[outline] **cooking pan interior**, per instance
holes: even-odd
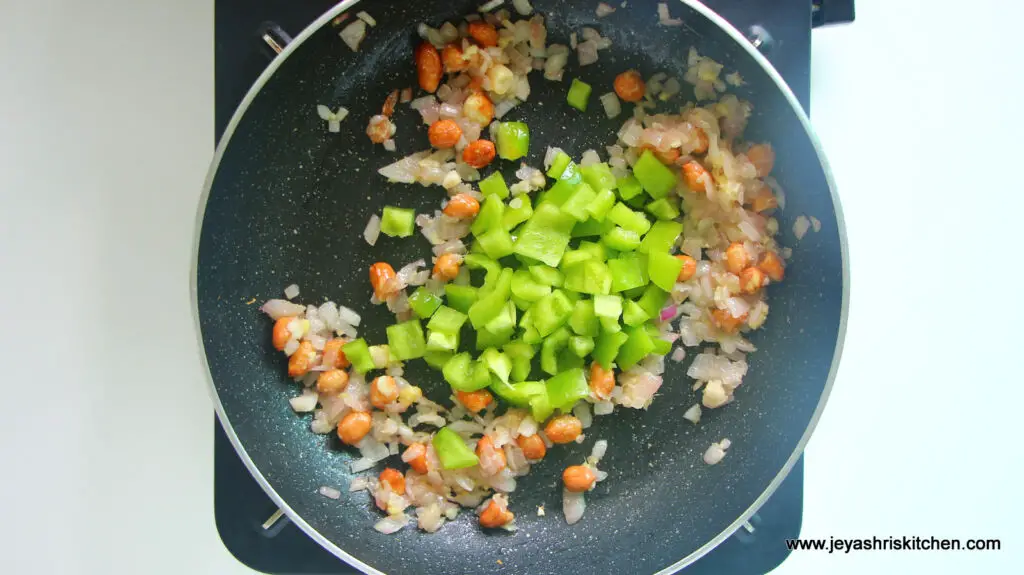
[[[355,5],[377,18],[358,54],[351,53],[328,24],[309,36],[282,61],[235,119],[210,185],[201,227],[197,260],[196,302],[205,353],[225,427],[252,471],[298,516],[298,523],[339,556],[382,572],[436,574],[491,572],[560,573],[579,565],[600,566],[600,571],[630,573],[653,572],[694,556],[754,505],[793,456],[825,390],[840,336],[844,278],[840,223],[824,170],[796,112],[764,68],[712,22],[682,3],[671,3],[672,14],[685,19],[683,28],[657,27],[656,2],[633,0],[609,18],[596,19],[593,4],[536,0],[532,5],[547,17],[548,41],[568,44],[569,32],[591,25],[614,42],[595,65],[580,69],[572,56],[562,83],[531,75],[531,98],[506,118],[526,121],[532,132],[529,164],[540,168],[546,145],[559,146],[577,157],[589,147],[604,153],[625,117],[606,120],[596,99],[623,69],[638,68],[646,76],[661,70],[682,79],[690,45],[739,72],[747,84],[734,92],[755,104],[747,138],[771,141],[777,150],[776,177],[787,192],[781,239],[795,250],[785,283],[771,287],[768,325],[751,337],[759,349],[734,404],[707,411],[697,427],[681,418],[682,411],[699,400],[682,365],[670,362],[661,392],[648,411],[618,409],[613,416],[597,418],[582,444],[555,449],[523,479],[511,498],[519,529],[516,533],[483,533],[469,512],[431,536],[410,528],[386,537],[371,528],[380,517],[364,492],[332,500],[316,494],[321,484],[347,490],[353,454],[332,437],[312,434],[308,417],[294,414],[286,401],[299,390],[285,375],[286,358],[270,347],[270,322],[257,308],[292,282],[302,286],[301,302],[318,304],[330,298],[358,310],[365,320],[360,333],[372,342],[385,342],[384,327],[395,320],[383,306],[371,306],[366,270],[374,261],[387,260],[396,267],[431,254],[427,240],[382,237],[374,248],[363,242],[362,231],[369,217],[388,203],[432,213],[445,195],[441,188],[387,183],[376,170],[400,157],[427,148],[426,127],[406,104],[396,111],[398,153],[371,144],[363,131],[391,89],[417,85],[411,54],[419,21],[436,26],[474,11],[479,2],[380,1]],[[567,527],[561,514],[560,471],[582,461],[597,438],[611,443],[602,466],[611,476],[588,495],[588,509],[581,523]],[[569,78],[579,77],[595,86],[588,113],[582,114],[564,102]],[[406,377],[437,395],[447,387],[438,373],[412,361]],[[339,134],[330,134],[314,109],[318,103],[351,111]],[[823,227],[797,244],[788,229],[800,213],[818,217]],[[710,443],[728,437],[733,443],[723,463],[707,467],[700,457]],[[519,165],[503,162],[500,168],[509,179]]]

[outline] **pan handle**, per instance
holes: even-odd
[[[831,24],[852,23],[855,19],[855,15],[854,0],[812,0],[812,27],[815,28]]]
[[[292,37],[282,28],[277,24],[271,21],[267,21],[262,24],[258,30],[258,35],[263,45],[263,52],[271,59],[282,52],[287,45],[292,41]]]

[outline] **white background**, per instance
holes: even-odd
[[[196,202],[213,145],[213,9],[210,0],[134,1],[0,0],[0,309],[5,401],[0,427],[0,573],[246,573],[225,550],[216,535],[212,511],[211,405],[198,362],[187,289]],[[1003,538],[1001,552],[806,553],[792,555],[777,573],[1009,573],[1024,563],[1021,430],[1020,303],[1021,133],[1024,101],[1019,24],[1024,11],[1016,2],[857,1],[857,24],[814,32],[812,114],[840,187],[850,239],[852,295],[846,351],[828,408],[807,451],[805,537],[921,536]]]

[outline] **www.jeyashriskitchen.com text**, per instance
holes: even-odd
[[[997,551],[1001,549],[1001,541],[997,539],[958,539],[912,536],[900,537],[840,538],[831,537],[827,538],[787,539],[786,544],[790,550],[811,551],[825,551],[829,553],[849,553],[855,551]]]

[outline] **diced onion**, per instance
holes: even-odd
[[[529,0],[512,0],[512,3],[516,11],[521,15],[526,16],[533,12],[533,8]]]
[[[293,303],[283,299],[270,299],[259,309],[275,320],[279,319],[282,317],[302,315],[306,310],[305,306]]]
[[[356,14],[356,17],[363,21],[367,24],[372,27],[376,26],[377,23],[375,19],[365,11],[361,11]]]
[[[709,465],[714,465],[720,462],[726,454],[725,449],[728,445],[727,440],[722,440],[724,442],[711,444],[705,452],[703,456],[704,462]],[[722,444],[725,444],[724,448]]]
[[[563,490],[563,511],[567,523],[571,525],[577,523],[583,516],[586,506],[585,498],[583,493],[577,493],[566,490]]]
[[[341,497],[341,492],[337,489],[332,487],[326,486],[321,486],[318,490],[319,493],[325,497],[336,500]]]
[[[608,118],[615,118],[621,114],[621,103],[617,96],[614,92],[609,92],[599,97],[599,101],[600,101]]]
[[[595,40],[588,40],[578,44],[576,48],[580,67],[581,66],[586,66],[597,62],[599,58],[597,44]]]
[[[478,8],[478,11],[483,12],[489,12],[500,6],[504,4],[504,0],[490,0]]]
[[[805,216],[801,215],[795,219],[792,229],[795,237],[799,240],[803,238],[811,226],[810,220]]]
[[[659,19],[659,24],[665,26],[682,26],[682,19],[672,18],[671,19],[668,8],[668,4],[663,2],[658,4],[657,10]]]
[[[369,245],[374,246],[379,238],[381,227],[381,218],[375,214],[370,217],[362,236]]]
[[[318,400],[318,394],[315,390],[309,389],[304,389],[302,395],[290,399],[289,401],[292,408],[296,413],[307,413],[315,410]]]
[[[407,523],[407,520],[404,514],[398,518],[390,516],[380,520],[374,525],[374,529],[383,534],[392,534],[404,528]]]
[[[683,415],[683,418],[695,424],[699,423],[702,413],[701,407],[699,403],[696,403],[686,410]]]
[[[284,289],[284,294],[287,299],[291,300],[298,296],[300,292],[300,287],[296,284],[291,284]]]
[[[350,49],[355,52],[359,50],[359,46],[361,42],[365,37],[366,33],[366,22],[360,19],[357,19],[342,30],[339,34],[341,38]]]

